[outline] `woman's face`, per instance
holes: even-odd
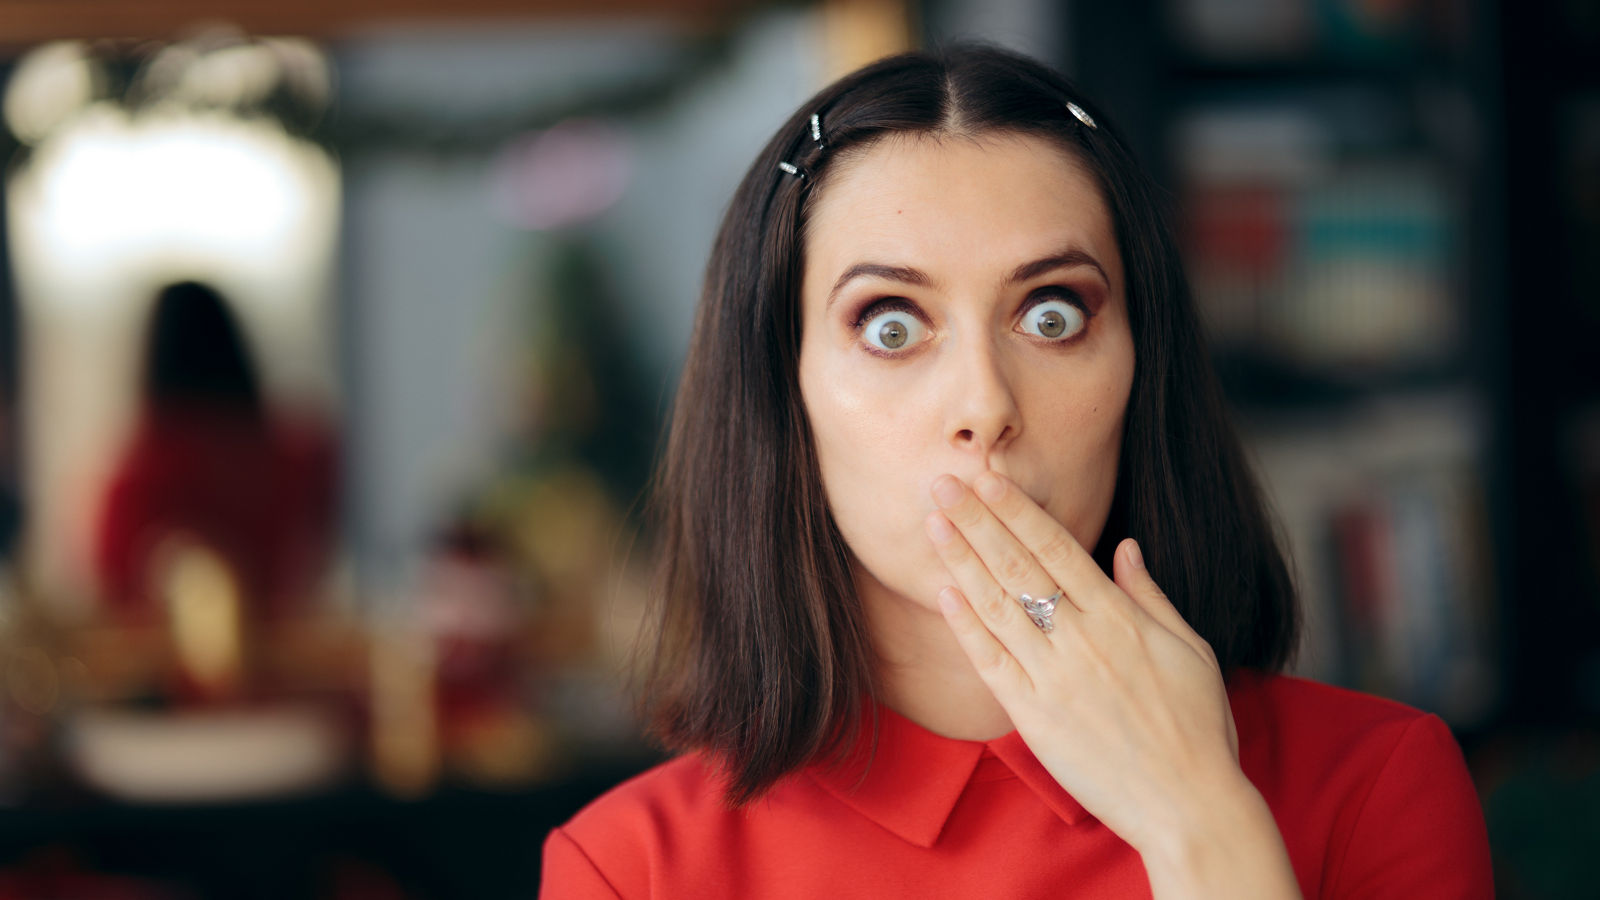
[[[1115,485],[1123,420],[1135,365],[1122,270],[1110,215],[1094,181],[1076,160],[1048,140],[1028,136],[987,135],[976,138],[897,136],[880,141],[830,173],[809,221],[802,298],[803,337],[798,375],[831,511],[855,558],[856,581],[864,593],[886,590],[932,610],[948,578],[924,531],[924,519],[935,507],[929,486],[946,472],[968,483],[988,468],[1009,477],[1092,550],[1106,521]]]

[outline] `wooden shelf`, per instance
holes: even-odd
[[[254,34],[285,35],[336,38],[380,24],[532,21],[555,19],[604,19],[626,17],[651,17],[681,22],[690,27],[709,26],[752,4],[745,0],[330,0],[82,0],[0,0],[0,54],[8,55],[37,43],[60,39],[168,39],[202,23],[228,23]]]

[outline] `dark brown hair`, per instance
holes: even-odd
[[[156,407],[203,404],[219,407],[256,419],[263,414],[263,399],[256,372],[242,329],[226,299],[213,287],[199,282],[185,281],[167,285],[158,293],[148,328],[144,374],[144,392],[146,403]]]
[[[830,516],[798,383],[804,234],[810,202],[825,188],[829,167],[891,134],[948,135],[1007,133],[1042,137],[1068,150],[1097,179],[1111,213],[1127,279],[1127,303],[1136,361],[1114,498],[1095,556],[1107,570],[1114,547],[1127,535],[1139,539],[1148,567],[1193,628],[1210,643],[1226,674],[1243,667],[1279,672],[1293,656],[1300,619],[1291,580],[1257,485],[1231,425],[1207,354],[1160,191],[1137,164],[1108,117],[1060,74],[1006,50],[964,45],[883,59],[827,87],[796,111],[759,153],[731,201],[717,238],[652,500],[663,540],[662,571],[656,588],[655,647],[646,675],[644,701],[654,732],[672,748],[706,750],[725,768],[729,803],[747,802],[796,769],[845,748],[872,697],[873,656],[851,577],[850,554]],[[1084,126],[1066,108],[1068,100],[1090,113],[1098,128]],[[819,113],[825,149],[814,143],[808,121]],[[790,163],[804,175],[785,174],[778,163]]]

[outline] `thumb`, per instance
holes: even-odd
[[[1134,602],[1161,625],[1187,644],[1203,659],[1208,661],[1215,668],[1219,668],[1215,653],[1207,642],[1188,625],[1145,567],[1140,546],[1134,539],[1129,538],[1120,543],[1114,556],[1114,581]],[[1228,743],[1235,762],[1239,759],[1237,730],[1230,704],[1223,705]]]
[[[1156,607],[1172,608],[1163,592],[1146,568],[1138,542],[1132,538],[1126,538],[1119,544],[1114,555],[1114,582],[1143,609],[1159,620],[1162,616]]]
[[[1120,543],[1114,556],[1114,583],[1144,611],[1165,628],[1191,644],[1204,644],[1203,640],[1184,620],[1145,566],[1140,546],[1136,540],[1128,538]]]

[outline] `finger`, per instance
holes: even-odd
[[[976,494],[997,519],[1033,556],[1053,583],[1059,586],[1075,607],[1085,612],[1103,611],[1107,605],[1118,602],[1120,592],[1069,530],[1008,479],[991,471],[982,474],[973,482]]]
[[[1023,663],[1033,665],[1050,649],[1049,640],[1032,622],[1016,600],[996,583],[981,560],[959,531],[942,512],[934,512],[926,519],[927,530],[942,561],[986,629]]]
[[[1135,539],[1129,538],[1120,543],[1114,556],[1115,584],[1160,625],[1190,645],[1203,658],[1216,660],[1208,643],[1184,620],[1144,565],[1141,549]]]
[[[963,651],[990,690],[999,698],[1019,692],[1033,690],[1032,682],[1026,671],[1006,648],[990,631],[962,594],[956,588],[946,587],[939,595],[940,609]]]
[[[955,525],[983,563],[995,582],[1014,599],[1025,593],[1035,597],[1047,597],[1057,592],[1057,585],[1033,554],[966,485],[951,475],[944,475],[934,482],[933,493],[946,517]]]

